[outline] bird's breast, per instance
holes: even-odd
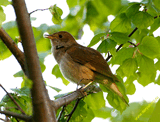
[[[92,80],[94,80],[94,72],[92,70],[85,66],[81,64],[76,62],[66,53],[61,59],[59,63],[59,66],[62,73],[64,77],[70,81],[81,84],[86,84]]]

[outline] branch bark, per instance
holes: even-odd
[[[3,28],[0,28],[0,37],[3,42],[15,57],[19,63],[23,71],[25,72],[25,58],[23,52],[18,48],[16,44],[12,39],[5,31]]]
[[[0,110],[1,115],[2,114],[6,114],[4,115],[10,116],[21,119],[22,120],[28,121],[31,120],[32,117],[30,116],[19,114],[13,112],[7,111],[2,111]]]
[[[40,66],[38,56],[35,42],[33,32],[31,25],[30,19],[24,0],[12,0],[13,2],[13,6],[16,14],[18,27],[20,34],[24,51],[26,66],[28,77],[30,79],[33,81],[33,85],[31,91],[33,107],[33,119],[34,121],[43,122],[56,122],[56,116],[54,108],[51,107],[51,102],[50,100],[43,80]]]
[[[55,107],[56,110],[60,108],[60,107],[68,104],[74,100],[81,98],[86,96],[87,95],[83,93],[85,92],[96,93],[101,91],[100,87],[99,87],[92,85],[85,88],[86,89],[81,89],[81,88],[75,91],[74,91],[71,93],[57,99],[53,101],[52,102],[52,106],[56,106]]]

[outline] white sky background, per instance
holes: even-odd
[[[8,92],[11,92],[10,88],[20,88],[21,86],[20,87],[22,80],[21,78],[14,78],[12,75],[21,70],[20,66],[14,57],[15,56],[10,56],[10,57],[2,61],[0,61],[0,74],[1,80],[0,82],[3,86]],[[48,82],[46,83],[51,86],[57,87],[63,90],[59,93],[64,93],[76,90],[77,85],[72,83],[71,83],[67,86],[66,86],[62,83],[61,79],[56,79],[54,75],[51,74],[52,69],[56,63],[53,56],[49,54],[45,59],[46,70],[44,71],[43,76],[44,80]],[[135,81],[134,82],[134,83],[136,87],[136,91],[134,95],[128,95],[130,104],[132,102],[139,102],[145,100],[150,102],[154,100],[157,96],[160,97],[159,92],[160,94],[160,88],[159,86],[152,83],[145,87],[144,87]],[[26,0],[26,1],[28,12],[30,12],[37,9],[44,9],[50,7],[50,6],[55,4],[63,10],[63,13],[62,18],[66,17],[69,13],[69,9],[67,5],[66,0]],[[42,24],[45,23],[50,26],[53,25],[53,24],[51,20],[52,16],[48,10],[46,11],[39,11],[32,14],[31,17],[37,17],[36,21],[32,21],[32,25],[37,27]],[[85,25],[83,29],[84,33],[84,34],[81,40],[77,40],[77,42],[85,46],[87,46],[94,35],[93,34],[88,25]],[[3,23],[13,20],[15,20],[15,14],[12,6],[10,5],[6,7],[3,7],[6,14],[6,21]],[[49,95],[51,99],[54,99],[53,96],[60,94],[50,88],[46,87],[48,88]],[[96,121],[106,122],[106,120],[99,118],[96,118],[91,121],[93,122],[98,122]],[[5,93],[0,87],[0,100],[2,99],[5,94]],[[154,33],[157,37],[159,33],[160,35],[160,29],[159,29]],[[115,73],[117,67],[115,66],[110,68]],[[106,105],[110,107],[110,106],[106,100]],[[1,118],[5,117],[2,115],[0,115],[0,119]],[[108,122],[110,120],[108,119],[107,119]],[[114,18],[110,18],[111,20]]]

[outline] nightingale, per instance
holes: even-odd
[[[62,31],[54,33],[51,35],[45,35],[45,37],[50,39],[51,41],[52,49],[54,57],[58,64],[61,72],[64,77],[68,80],[75,83],[79,84],[83,84],[87,85],[91,82],[96,82],[101,84],[111,91],[118,95],[122,100],[123,101],[128,105],[128,102],[126,101],[116,85],[116,82],[120,82],[116,76],[112,74],[112,73],[106,61],[103,57],[98,51],[88,47],[85,47],[77,43],[74,38],[71,34],[65,31]]]

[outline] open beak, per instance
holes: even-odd
[[[49,39],[53,39],[56,38],[52,36],[54,35],[44,35],[44,37]]]

